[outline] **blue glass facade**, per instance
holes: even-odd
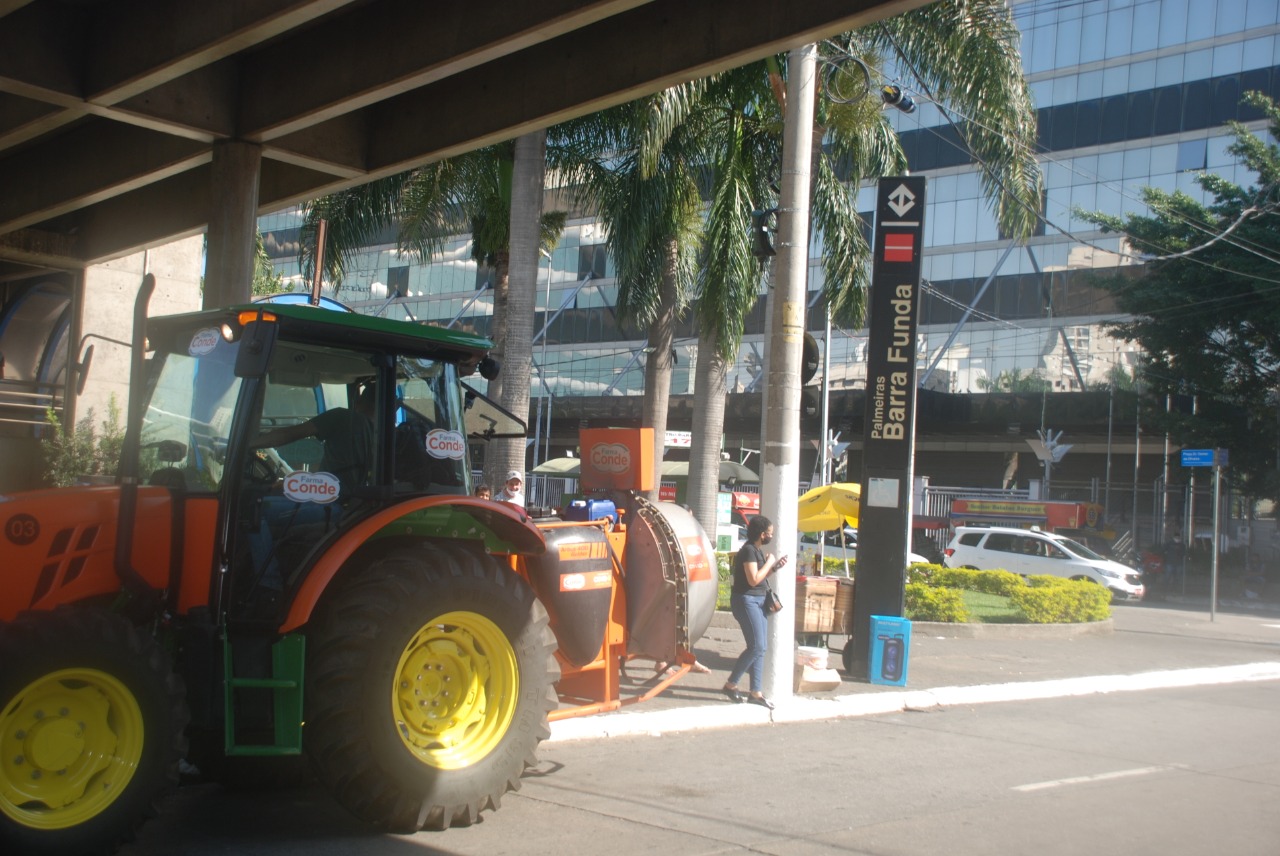
[[[1004,371],[1035,372],[1065,391],[1104,380],[1113,367],[1134,365],[1132,346],[1109,337],[1102,324],[1116,313],[1108,297],[1088,284],[1093,273],[1136,263],[1117,236],[1101,234],[1077,214],[1082,209],[1118,214],[1143,213],[1140,190],[1146,185],[1200,195],[1193,176],[1205,168],[1246,186],[1254,180],[1225,151],[1232,138],[1225,122],[1236,119],[1260,131],[1259,116],[1238,103],[1243,92],[1254,88],[1280,98],[1280,5],[1273,0],[1032,0],[1012,6],[1023,37],[1023,60],[1036,104],[1046,188],[1045,221],[1027,248],[1008,249],[982,192],[979,172],[944,115],[907,79],[896,80],[921,105],[914,114],[892,113],[915,173],[929,177],[924,270],[926,282],[918,352],[932,388],[954,392],[978,391]],[[619,325],[612,308],[615,286],[599,223],[577,217],[540,273],[536,332],[552,316],[545,355],[537,344],[531,395],[634,395],[643,391],[643,332]],[[491,304],[482,290],[489,272],[471,259],[468,235],[455,238],[441,255],[425,263],[397,253],[391,239],[360,254],[336,296],[361,311],[430,320],[487,333]],[[859,388],[864,384],[866,331],[835,329],[831,339],[831,389]],[[297,211],[264,216],[259,225],[282,274],[300,283],[297,268]],[[749,389],[762,366],[763,300],[748,321],[742,349],[728,380],[730,391]],[[692,393],[697,338],[687,320],[678,338],[675,394]],[[822,340],[825,321],[819,306],[809,313],[810,329]],[[872,210],[872,188],[853,189],[862,212]],[[810,291],[821,287],[821,270],[815,258],[810,267]],[[967,322],[944,353],[943,347],[965,316]]]

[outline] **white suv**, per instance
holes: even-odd
[[[1076,579],[1087,579],[1108,587],[1116,600],[1142,600],[1144,589],[1139,571],[1101,556],[1074,540],[1033,528],[1029,530],[1011,527],[959,526],[945,551],[945,566],[953,568],[971,568],[983,570],[1003,569],[1026,576],[1040,574]]]

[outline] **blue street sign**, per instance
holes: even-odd
[[[1214,465],[1214,449],[1183,449],[1181,452],[1181,465],[1185,467],[1210,467]]]
[[[1217,452],[1217,466],[1225,467],[1228,460],[1228,449],[1183,449],[1183,467],[1212,467],[1215,462],[1214,456]]]

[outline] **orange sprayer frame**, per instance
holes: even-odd
[[[548,714],[549,722],[611,711],[651,699],[687,674],[695,661],[692,655],[684,655],[674,671],[663,675],[661,679],[646,685],[643,694],[622,699],[621,682],[623,665],[631,656],[627,653],[626,596],[622,583],[625,571],[621,561],[626,543],[627,527],[608,518],[590,522],[541,522],[537,525],[543,529],[596,526],[602,529],[609,544],[613,567],[609,618],[601,648],[592,662],[576,667],[557,655],[563,673],[556,687],[562,706]],[[511,567],[528,581],[528,572],[519,556],[511,556]]]

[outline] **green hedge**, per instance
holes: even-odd
[[[911,568],[908,577],[907,618],[923,621],[965,621],[969,618],[936,617],[951,612],[950,606],[935,606],[936,599],[916,594],[913,601],[912,588],[918,586],[945,592],[968,590],[1007,597],[1025,623],[1080,623],[1104,620],[1110,616],[1111,593],[1107,588],[1086,580],[1074,581],[1052,576],[1040,575],[1027,578],[1004,570],[953,569],[935,565],[918,565]],[[913,602],[919,611],[913,612]],[[959,612],[966,612],[961,604]]]
[[[976,591],[984,593],[1012,597],[1013,592],[1025,588],[1026,584],[1020,576],[1011,572],[1000,570],[983,571],[971,569],[956,569],[940,567],[932,576],[931,583],[938,586]]]
[[[1026,578],[1004,570],[951,569],[940,565],[913,564],[908,569],[905,591],[906,617],[912,620],[957,623],[969,622],[971,618],[960,592],[966,590],[1007,597],[1025,623],[1076,623],[1100,621],[1110,617],[1110,591],[1105,587],[1086,580],[1074,581],[1052,576],[1034,576]],[[717,554],[719,584],[717,609],[729,609],[732,554]],[[824,564],[828,576],[843,576],[844,560],[827,558]]]
[[[1088,580],[1070,580],[1052,576],[1041,575],[1028,577],[1026,585],[1010,593],[1011,600],[1025,616],[1028,623],[1070,623],[1099,621],[1110,617],[1111,595],[1108,588]]]
[[[971,619],[958,589],[937,587],[922,583],[908,583],[905,587],[906,616],[914,621],[924,621],[958,623],[966,623]]]

